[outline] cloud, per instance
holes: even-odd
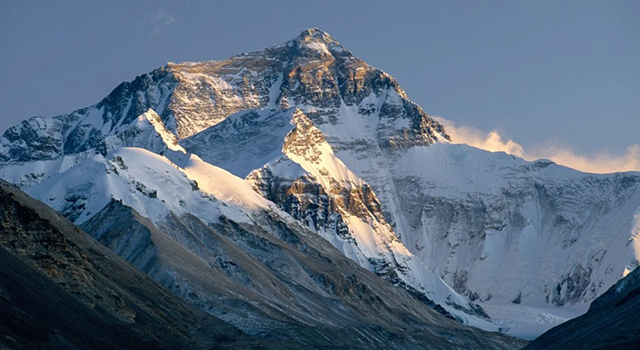
[[[160,34],[161,30],[165,27],[167,27],[175,23],[175,18],[170,14],[162,10],[158,10],[150,15],[146,21],[146,23],[150,25],[151,29],[150,34],[155,35],[153,36]]]
[[[510,139],[504,140],[497,129],[487,133],[471,127],[455,125],[452,121],[439,117],[434,117],[444,125],[447,132],[451,137],[454,143],[463,143],[492,152],[500,151],[520,157],[530,161],[538,159],[549,159],[556,163],[585,172],[596,173],[608,173],[624,171],[640,171],[640,145],[630,145],[624,155],[615,155],[605,151],[600,151],[584,155],[578,154],[567,146],[549,143],[525,150],[523,146]]]

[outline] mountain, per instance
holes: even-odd
[[[87,168],[98,172],[95,153],[107,157],[125,146],[143,148],[161,155],[166,154],[176,166],[189,157],[178,141],[225,119],[224,113],[242,112],[251,107],[263,107],[263,113],[274,113],[282,121],[294,115],[296,108],[286,108],[289,100],[325,106],[325,110],[306,111],[315,118],[334,119],[343,97],[358,102],[371,93],[382,95],[381,105],[388,113],[388,120],[379,125],[386,147],[408,144],[428,144],[442,128],[416,105],[408,100],[393,78],[357,59],[324,32],[317,30],[308,30],[286,44],[253,54],[246,54],[221,62],[173,64],[120,85],[106,98],[96,105],[54,118],[34,118],[8,130],[0,141],[7,155],[1,173],[4,178],[30,188],[28,193],[42,199],[68,217],[80,224],[99,211],[113,197],[120,199],[124,188],[114,189],[111,181],[98,189],[94,180],[82,187]],[[402,246],[393,232],[377,212],[373,219],[353,217],[350,230],[362,237],[359,242],[369,241],[369,248],[364,254],[353,239],[339,249],[359,252],[361,265],[388,277],[395,284],[406,285],[412,293],[419,294],[464,322],[495,330],[481,309],[471,304],[445,284]],[[158,200],[137,196],[136,203],[124,202],[152,220],[173,211],[179,213],[192,213],[208,223],[217,222],[220,212],[209,210],[200,197],[196,195],[179,203],[150,204]],[[323,84],[333,91],[314,94],[317,75],[309,68],[334,69],[337,65],[328,49],[340,56],[339,83],[326,74]],[[203,163],[198,159],[189,171],[188,177],[200,183],[197,169]],[[264,200],[257,198],[250,187],[239,183],[238,187],[250,192],[248,202],[259,201],[264,208]],[[149,187],[156,179],[147,177],[134,181]],[[37,184],[44,179],[59,173],[66,175]],[[402,126],[395,129],[387,128],[395,122]],[[341,98],[338,85],[348,94]],[[215,193],[220,189],[210,188],[206,192]],[[206,158],[207,153],[192,153]],[[337,171],[349,171],[343,167]]]
[[[640,269],[636,268],[594,301],[586,314],[562,324],[546,332],[529,345],[525,349],[622,349],[640,349]]]
[[[363,269],[334,248],[331,244],[254,192],[249,183],[192,156],[178,167],[166,158],[139,148],[121,148],[111,154],[112,160],[97,155],[82,162],[68,171],[48,179],[27,190],[37,194],[62,213],[84,213],[74,219],[97,239],[169,289],[204,310],[250,334],[279,338],[292,337],[310,347],[324,339],[332,339],[332,346],[374,348],[396,344],[400,348],[421,347],[439,342],[423,332],[435,328],[468,330],[430,309],[434,306],[427,298],[418,299]],[[488,334],[489,338],[497,337],[492,347],[515,347],[516,341]],[[465,336],[464,332],[456,337],[468,337],[467,342],[481,344],[478,348],[486,347],[482,334]],[[316,333],[314,343],[306,343],[309,326]],[[163,178],[162,186],[152,187],[153,179]],[[117,198],[104,197],[106,192]]]
[[[215,269],[243,275],[256,284],[261,277],[274,285],[284,281],[273,278],[264,266],[254,261],[226,239],[194,218],[184,217],[168,224],[190,226],[190,232],[202,235],[203,242],[215,244],[220,253],[215,255],[221,265],[215,266],[197,258],[166,234],[151,223],[120,202],[112,201],[89,226],[98,230],[100,241],[156,279],[181,277],[187,279],[198,275],[212,300],[240,319],[245,327],[259,326],[265,329],[257,336],[250,336],[216,317],[195,308],[142,273],[45,205],[0,179],[0,211],[4,219],[0,244],[0,260],[9,268],[0,274],[0,307],[4,316],[0,322],[3,337],[0,344],[9,349],[62,348],[195,348],[338,348],[342,349],[387,348],[461,348],[462,344],[476,348],[518,348],[524,343],[504,336],[478,331],[460,325],[439,314],[343,258],[332,262],[329,255],[321,261],[307,261],[295,247],[271,240],[281,255],[299,255],[294,258],[281,258],[279,263],[308,263],[307,269],[322,268],[324,273],[316,276],[333,289],[333,297],[323,298],[330,320],[303,320],[304,315],[283,315],[281,309],[261,313],[258,297]],[[314,301],[314,291],[305,290],[309,283],[297,278],[298,293]],[[183,297],[188,300],[198,297],[194,282]],[[372,312],[381,318],[377,321],[364,318]],[[353,313],[346,299],[359,304]],[[176,275],[158,269],[170,265]],[[357,318],[357,327],[349,327],[350,318]],[[280,301],[286,303],[288,295],[279,295]],[[339,272],[350,274],[344,282]],[[336,264],[340,270],[332,269],[329,263]],[[172,288],[178,292],[183,283]],[[171,232],[183,232],[175,226]]]
[[[394,78],[358,59],[325,32],[311,28],[284,44],[224,60],[168,65],[119,86],[98,104],[53,118],[35,117],[7,130],[0,140],[0,176],[22,187],[98,237],[109,229],[97,220],[116,199],[158,228],[179,227],[178,233],[164,232],[198,258],[212,259],[207,249],[197,248],[193,234],[169,217],[198,219],[205,227],[226,227],[228,221],[262,229],[265,235],[291,243],[290,234],[282,236],[282,223],[297,237],[318,237],[351,260],[446,315],[466,324],[532,338],[554,325],[583,313],[592,301],[640,261],[637,212],[640,206],[639,173],[592,175],[561,167],[546,161],[529,162],[501,153],[491,153],[453,143],[442,126],[408,98]],[[178,282],[188,271],[161,280],[160,271],[173,265],[155,269],[156,260],[149,260],[149,266],[136,265],[186,298],[188,294]],[[251,249],[233,230],[220,232],[252,258],[265,254]],[[262,285],[240,282],[271,302],[281,300],[279,294]],[[145,251],[148,241],[112,245],[119,253]],[[274,264],[270,271],[281,274],[287,265]],[[245,278],[228,272],[236,283]],[[206,309],[213,304],[192,300]],[[129,258],[146,262],[145,254]]]
[[[168,349],[183,348],[208,349],[212,347],[233,349],[250,348],[279,348],[287,344],[262,340],[248,336],[236,328],[194,307],[168,291],[96,241],[51,209],[0,179],[0,212],[3,219],[0,238],[0,260],[4,268],[0,274],[0,310],[3,316],[0,320],[0,347],[4,349],[108,349],[119,348]]]

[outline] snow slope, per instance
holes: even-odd
[[[457,291],[479,302],[491,316],[507,318],[502,325],[514,334],[535,337],[539,331],[585,312],[589,304],[639,262],[638,238],[633,219],[640,205],[640,173],[602,175],[586,174],[545,161],[527,162],[503,153],[490,153],[462,145],[443,144],[415,148],[402,155],[392,169],[402,208],[406,230],[402,237],[406,246]],[[541,326],[531,326],[529,321],[521,320],[523,306],[527,313],[540,320]]]
[[[354,261],[386,278],[396,285],[405,285],[430,299],[466,323],[482,326],[491,329],[492,325],[482,318],[473,307],[430,271],[406,249],[379,212],[379,204],[367,184],[348,169],[335,155],[323,135],[302,111],[293,109],[280,112],[266,111],[252,111],[231,116],[219,124],[185,142],[186,147],[211,159],[220,160],[216,164],[241,174],[246,173],[258,163],[243,160],[245,156],[255,154],[255,149],[272,158],[263,167],[247,175],[255,188],[267,198],[279,204],[288,197],[300,204],[297,208],[280,206],[286,211],[308,225]],[[327,212],[323,219],[312,213],[314,220],[300,210],[300,206],[327,201]],[[311,193],[300,188],[294,183],[313,188]],[[260,155],[253,160],[263,161],[267,159]],[[348,195],[347,204],[343,203]]]

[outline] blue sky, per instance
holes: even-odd
[[[640,142],[640,1],[401,1],[190,1],[186,5],[178,2],[133,0],[103,2],[79,1],[3,1],[0,5],[0,83],[0,131],[33,115],[52,116],[96,103],[121,82],[150,71],[169,62],[221,59],[285,42],[309,27],[319,27],[329,33],[357,56],[394,76],[412,99],[430,113],[470,128],[481,136],[495,129],[504,140],[512,139],[528,151],[552,146],[588,156],[595,154],[624,155],[628,147]]]

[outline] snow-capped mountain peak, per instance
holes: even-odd
[[[192,215],[210,225],[224,225],[225,217],[244,224],[274,225],[273,216],[321,236],[349,258],[442,311],[467,323],[530,337],[586,309],[587,304],[639,262],[636,210],[640,207],[640,176],[636,173],[594,176],[544,162],[529,162],[501,153],[491,153],[452,143],[442,126],[409,98],[393,77],[355,57],[324,31],[314,28],[283,44],[219,61],[173,63],[120,85],[96,105],[51,118],[33,118],[10,129],[0,139],[0,175],[48,203],[73,220],[85,222],[114,197],[160,226],[167,214]]]
[[[298,49],[306,48],[310,50],[318,51],[322,54],[330,54],[330,51],[334,51],[343,52],[345,49],[340,45],[338,41],[333,38],[327,33],[317,28],[311,28],[301,32],[301,33],[297,38],[287,43],[295,43]]]

